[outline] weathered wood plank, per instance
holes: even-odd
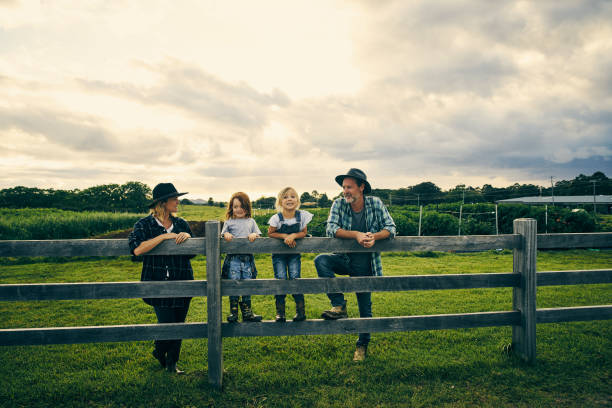
[[[612,248],[612,233],[608,232],[604,232],[602,233],[574,233],[552,234],[538,234],[537,236],[538,244],[537,242],[538,249],[556,249],[579,248]]]
[[[222,296],[232,296],[248,294],[259,295],[269,295],[293,293],[320,293],[353,292],[399,291],[420,290],[455,289],[506,287],[518,286],[521,278],[515,273],[489,273],[487,274],[460,274],[366,277],[338,278],[314,278],[291,280],[261,279],[251,280],[222,280]]]
[[[563,285],[592,284],[612,283],[612,269],[601,269],[599,270],[585,270],[563,271],[548,271],[538,272],[536,275],[538,286]]]
[[[513,221],[514,233],[522,236],[522,244],[520,248],[514,249],[513,262],[513,271],[520,276],[520,286],[513,288],[513,309],[521,312],[521,323],[513,326],[512,342],[516,353],[524,360],[529,363],[534,363],[536,358],[536,288],[537,224],[536,219],[517,219]]]
[[[483,236],[446,236],[434,237],[402,236],[387,240],[379,241],[371,248],[363,248],[353,240],[347,240],[331,238],[314,237],[298,240],[297,248],[288,248],[281,240],[268,238],[258,238],[252,243],[246,238],[236,238],[229,242],[221,241],[221,253],[317,253],[340,252],[389,252],[412,251],[476,251],[502,248],[511,249],[519,246],[519,237],[515,235]]]
[[[24,284],[0,284],[0,301],[62,300],[81,299],[98,299],[147,298],[188,297],[206,296],[207,281],[201,280],[195,281],[171,281],[121,282],[70,283]]]
[[[601,305],[599,306],[570,307],[537,309],[537,323],[543,323],[567,322],[574,321],[608,320],[612,318],[612,305]]]
[[[432,330],[500,326],[506,326],[520,323],[520,311],[503,311],[462,314],[448,314],[417,316],[343,319],[334,321],[322,320],[308,320],[301,322],[291,322],[279,323],[272,321],[240,324],[234,323],[223,323],[223,337],[266,336],[319,335],[334,334],[355,334],[363,332],[384,332]]]
[[[135,341],[152,340],[165,340],[181,338],[205,338],[207,333],[207,323],[170,323],[166,324],[152,324],[130,325],[71,327],[45,328],[15,329],[0,329],[0,346],[33,345],[64,344],[91,343]]]
[[[17,257],[26,256],[30,257],[41,256],[114,256],[131,255],[127,239],[73,239],[71,240],[26,240],[0,241],[0,257]],[[164,241],[151,251],[146,255],[156,255],[173,254],[180,255],[205,254],[205,238],[192,238],[178,246],[173,240]]]
[[[297,248],[289,248],[278,239],[260,238],[250,244],[246,238],[238,238],[229,242],[221,241],[221,253],[311,253],[334,252],[364,252],[435,251],[476,251],[502,248],[513,249],[520,245],[519,238],[514,234],[493,236],[430,236],[426,237],[400,236],[390,240],[379,241],[373,248],[366,249],[351,240],[315,237],[299,240]],[[24,240],[0,241],[0,257],[41,256],[113,256],[130,255],[126,239],[76,239],[72,240]],[[578,234],[538,234],[538,247],[542,249],[565,248],[591,248],[612,247],[612,233],[582,233]],[[182,255],[205,254],[205,238],[193,238],[178,246],[172,241],[165,241],[150,252],[149,255],[175,254]]]
[[[209,383],[215,387],[220,389],[222,387],[223,373],[222,334],[221,324],[222,316],[220,254],[220,226],[218,221],[208,221],[205,226],[207,263],[206,261],[207,281],[207,313],[208,325],[207,329],[208,333],[208,375]]]

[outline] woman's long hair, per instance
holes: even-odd
[[[178,213],[168,213],[168,212],[165,207],[167,200],[163,201],[161,201],[157,202],[154,206],[150,208],[150,214],[151,214],[156,218],[160,220],[160,221],[165,219],[166,217],[171,216],[176,217]]]

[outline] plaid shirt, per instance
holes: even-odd
[[[364,200],[366,223],[367,230],[374,233],[387,229],[390,233],[390,238],[394,237],[396,233],[396,227],[394,222],[383,202],[378,197],[368,196],[364,196]],[[337,230],[340,229],[350,231],[352,227],[352,210],[350,204],[343,198],[337,198],[332,205],[327,222],[326,233],[328,237],[335,237]],[[372,252],[371,266],[375,276],[382,276],[382,266],[381,257],[379,252]]]
[[[143,255],[143,266],[141,276],[141,281],[189,280],[194,280],[193,271],[189,260],[194,256],[184,255]],[[158,224],[152,214],[141,219],[134,225],[134,229],[129,236],[129,246],[132,253],[143,242],[166,233],[166,231],[162,226]],[[145,298],[144,300],[148,305],[170,308],[184,307],[188,305],[191,298]],[[192,233],[187,222],[181,218],[170,216],[173,226],[173,233],[187,232],[191,235]]]

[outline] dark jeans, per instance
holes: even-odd
[[[154,309],[159,323],[184,323],[189,309],[189,303],[184,307],[172,308],[168,308],[155,306]],[[175,339],[173,340],[155,340],[155,347],[160,355],[166,355],[166,360],[169,362],[177,362],[179,358],[182,339]]]
[[[346,255],[342,254],[320,254],[313,260],[319,277],[324,278],[335,278],[336,274],[340,275],[359,276],[373,276],[371,268],[364,270],[356,270],[351,268],[350,261]],[[360,317],[372,317],[371,304],[371,292],[361,292],[356,294],[359,309]],[[332,306],[342,306],[347,304],[342,293],[327,293]],[[357,345],[367,346],[370,340],[370,333],[360,333],[358,338]]]

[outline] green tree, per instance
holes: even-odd
[[[323,193],[319,198],[317,202],[318,207],[323,207],[321,208],[330,207],[332,202],[327,196],[326,193]]]

